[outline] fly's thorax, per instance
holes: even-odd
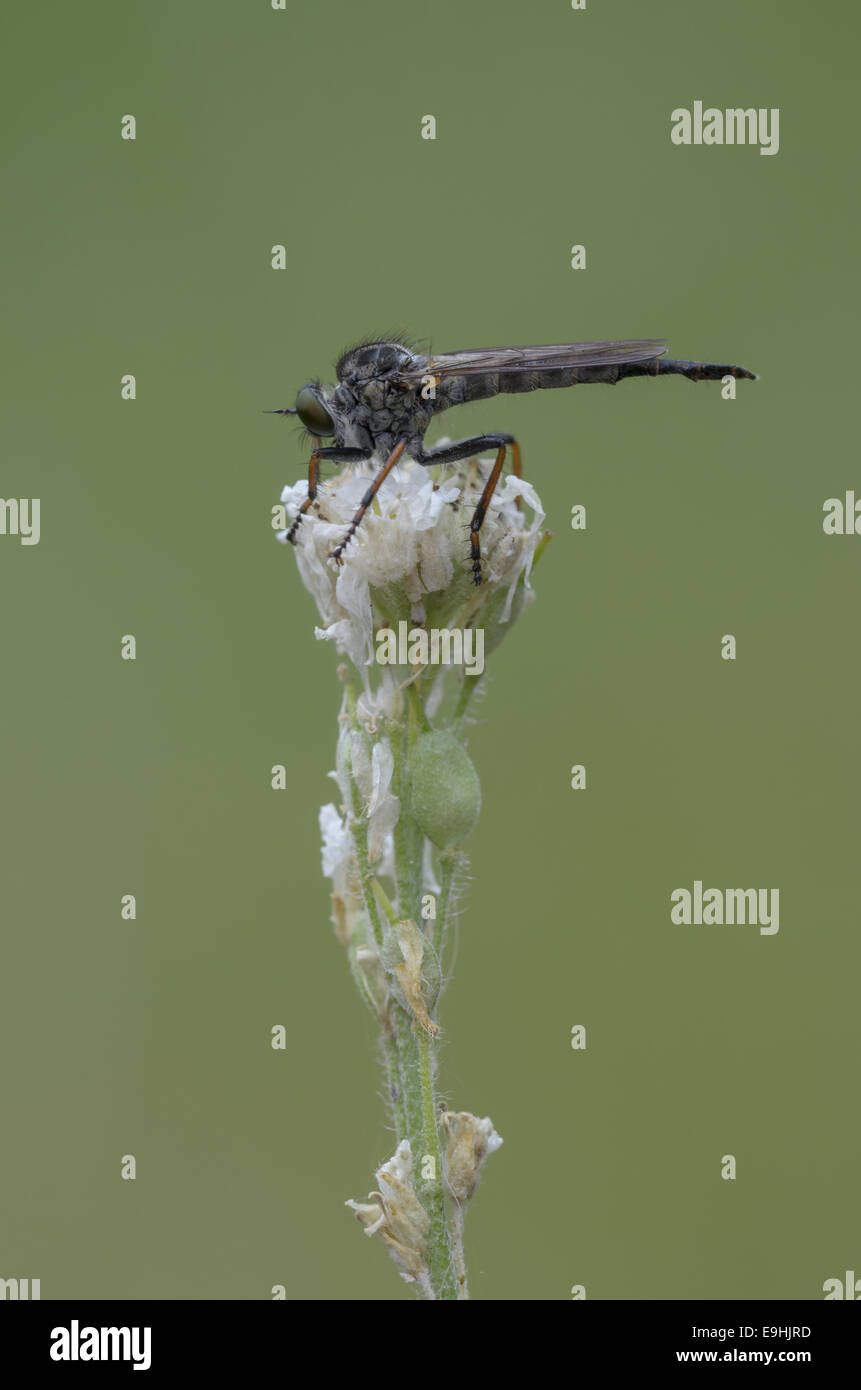
[[[409,348],[393,340],[383,340],[376,342],[363,343],[349,350],[339,359],[336,369],[338,380],[353,384],[383,376],[391,372],[410,368],[419,360]]]
[[[389,378],[382,377],[351,384],[348,389],[353,405],[344,412],[355,429],[365,430],[373,442],[376,451],[384,455],[402,438],[421,439],[432,417],[434,401],[423,399],[419,390],[396,382]],[[336,390],[336,396],[346,387],[342,386]]]
[[[345,353],[337,364],[338,384],[333,393],[346,442],[362,442],[369,440],[376,453],[385,458],[399,440],[420,441],[433,415],[434,402],[422,394],[421,384],[405,383],[402,374],[418,372],[426,363],[426,359],[393,339],[357,345]]]

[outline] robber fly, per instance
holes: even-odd
[[[423,439],[433,417],[450,407],[503,394],[595,383],[611,384],[635,376],[681,375],[693,381],[717,380],[727,376],[756,380],[755,374],[739,366],[665,359],[666,345],[658,340],[606,341],[526,347],[508,347],[425,355],[396,340],[364,342],[346,352],[336,364],[337,385],[327,390],[318,382],[307,383],[298,393],[295,406],[270,413],[296,415],[317,443],[309,460],[308,492],[287,535],[294,545],[302,518],[317,498],[321,462],[358,463],[376,458],[381,462],[343,538],[330,555],[338,565],[385,478],[404,454],[423,466],[454,463],[487,448],[496,448],[496,458],[469,526],[474,583],[481,584],[481,557],[479,533],[510,447],[515,476],[522,477],[519,445],[509,433],[486,433],[427,450]],[[320,438],[331,437],[334,443],[320,448]]]

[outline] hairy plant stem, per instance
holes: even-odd
[[[438,1065],[436,1040],[398,1005],[406,1108],[415,1128],[409,1136],[416,1166],[416,1190],[431,1222],[427,1240],[427,1263],[436,1299],[455,1299],[457,1282],[448,1228],[444,1184],[444,1158],[437,1119],[438,1109],[434,1083]],[[416,685],[409,686],[409,721],[391,738],[395,765],[393,781],[402,807],[394,834],[396,878],[400,916],[420,924],[424,836],[410,812],[407,770],[410,746],[427,722]]]
[[[382,1051],[396,1140],[409,1139],[414,1164],[416,1192],[430,1222],[425,1249],[429,1280],[418,1285],[422,1298],[456,1300],[463,1285],[459,1269],[463,1262],[462,1242],[450,1230],[444,1182],[444,1154],[439,1127],[435,1079],[438,1067],[437,1046],[435,1039],[395,997],[390,998],[391,1034],[383,1027]],[[408,764],[410,746],[427,721],[417,694],[410,697],[407,722],[391,721],[387,730],[394,760],[393,788],[400,799],[400,812],[394,835],[397,908],[390,902],[369,861],[366,826],[354,813],[360,799],[351,775],[352,805],[350,811],[364,904],[379,948],[384,946],[385,932],[381,913],[392,929],[402,921],[421,922],[422,869],[424,837],[409,809]],[[348,686],[347,705],[352,727],[358,730],[354,690]],[[428,939],[428,950],[434,951],[434,943]],[[432,1019],[436,1008],[429,1010]]]

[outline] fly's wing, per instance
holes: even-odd
[[[435,377],[562,370],[583,367],[629,363],[654,359],[666,353],[668,347],[662,340],[608,340],[570,344],[559,344],[494,348],[433,355],[424,360],[421,366],[397,373],[394,378],[405,386],[423,382],[431,375]]]

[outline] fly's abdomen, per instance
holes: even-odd
[[[529,392],[540,389],[555,389],[592,381],[606,380],[611,381],[615,380],[620,369],[618,365],[606,366],[601,366],[540,370],[526,372],[498,373],[498,390],[500,394]]]
[[[665,359],[659,359],[658,364],[658,374],[681,375],[693,381],[710,380],[720,380],[727,376],[743,379],[756,380],[758,375],[742,367],[735,365],[710,363]]]
[[[656,375],[658,368],[658,358],[645,362],[586,366],[518,372],[482,373],[459,377],[442,378],[437,389],[438,410],[503,394],[514,394],[568,387],[579,384],[612,384],[628,375]]]
[[[564,388],[587,380],[615,380],[620,369],[617,365],[612,367],[572,368],[518,372],[478,373],[462,376],[442,377],[437,388],[437,409],[442,410],[452,406],[489,398],[502,394],[524,393],[542,389]]]
[[[727,376],[755,380],[756,374],[736,365],[676,360],[655,357],[637,361],[529,371],[484,372],[461,376],[444,377],[438,382],[435,409],[439,411],[457,405],[505,394],[521,393],[589,384],[613,384],[631,377],[670,375],[681,375],[692,381],[720,380]]]

